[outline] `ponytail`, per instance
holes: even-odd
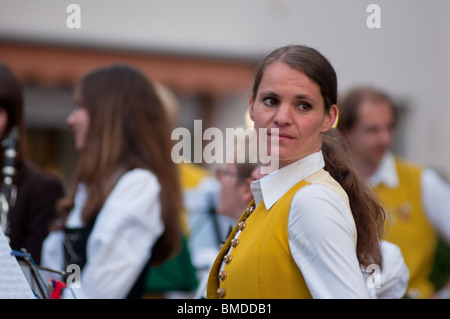
[[[385,217],[384,211],[375,195],[370,189],[367,184],[357,172],[351,160],[346,142],[337,130],[331,129],[324,135],[322,149],[325,162],[325,170],[340,184],[347,194],[349,198],[350,206],[356,226],[357,232],[357,256],[361,265],[366,266],[373,263],[381,266],[382,257],[379,243],[383,234],[383,228]]]

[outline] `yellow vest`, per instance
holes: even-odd
[[[209,175],[208,171],[202,167],[198,165],[191,163],[187,163],[183,162],[178,165],[180,174],[181,184],[183,190],[197,187],[201,180]]]
[[[394,243],[401,249],[405,262],[409,269],[410,277],[407,293],[414,295],[418,292],[420,298],[426,298],[434,291],[434,287],[428,279],[431,271],[434,259],[437,240],[437,236],[428,221],[422,207],[420,177],[422,172],[421,168],[396,158],[396,166],[399,179],[399,184],[397,188],[393,189],[381,184],[373,189],[378,195],[387,214],[387,218],[385,226],[385,240]]]
[[[207,298],[253,299],[300,298],[311,298],[311,295],[303,277],[290,252],[288,234],[288,219],[292,199],[299,189],[311,183],[321,183],[338,190],[339,195],[348,201],[345,193],[337,182],[332,179],[326,171],[322,170],[299,182],[286,193],[267,211],[262,201],[248,217],[247,211],[254,207],[254,200],[242,216],[221,250],[211,270],[207,290]],[[242,230],[237,239],[234,238],[238,230]],[[222,262],[226,263],[224,269],[220,271]]]

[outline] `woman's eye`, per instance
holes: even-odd
[[[263,99],[264,104],[268,106],[273,106],[277,105],[278,102],[276,98],[270,97]]]
[[[303,103],[299,103],[297,107],[302,111],[307,111],[311,109],[311,105],[309,103],[301,102]]]

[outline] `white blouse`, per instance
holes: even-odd
[[[160,191],[160,186],[156,177],[149,171],[137,168],[127,172],[120,178],[104,204],[98,215],[93,229],[88,239],[86,253],[88,261],[81,272],[80,288],[64,289],[62,298],[125,298],[137,279],[151,255],[151,249],[164,230],[159,197]],[[64,235],[62,231],[51,232],[44,242],[42,254],[42,265],[53,269],[62,270],[64,253],[63,248],[63,241]],[[66,222],[66,228],[85,227],[81,219],[81,211],[86,199],[86,189],[83,185],[79,185],[75,199],[75,205]]]
[[[344,201],[335,191],[328,187],[320,184],[311,184],[300,189],[295,195],[291,203],[288,225],[289,246],[293,257],[303,276],[313,298],[375,298],[376,293],[371,292],[361,271],[355,249],[355,237],[356,227],[352,214]],[[266,209],[270,209],[288,190],[301,180],[324,168],[324,159],[321,151],[307,156],[296,162],[253,182],[251,186],[256,206],[263,200]],[[385,284],[391,278],[390,283],[399,289],[398,297],[402,296],[406,287],[403,276],[399,280],[396,272],[394,276],[385,276]],[[401,256],[390,254],[400,266],[394,271],[408,276],[407,269]],[[391,270],[383,268],[383,272]]]

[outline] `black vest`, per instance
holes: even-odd
[[[87,242],[94,225],[93,221],[89,226],[78,228],[65,228],[64,245],[64,269],[67,269],[67,266],[71,264],[75,264],[79,266],[81,271],[87,262],[86,252]],[[142,297],[145,289],[145,281],[150,265],[150,261],[148,261],[126,298],[129,299],[137,299]]]

